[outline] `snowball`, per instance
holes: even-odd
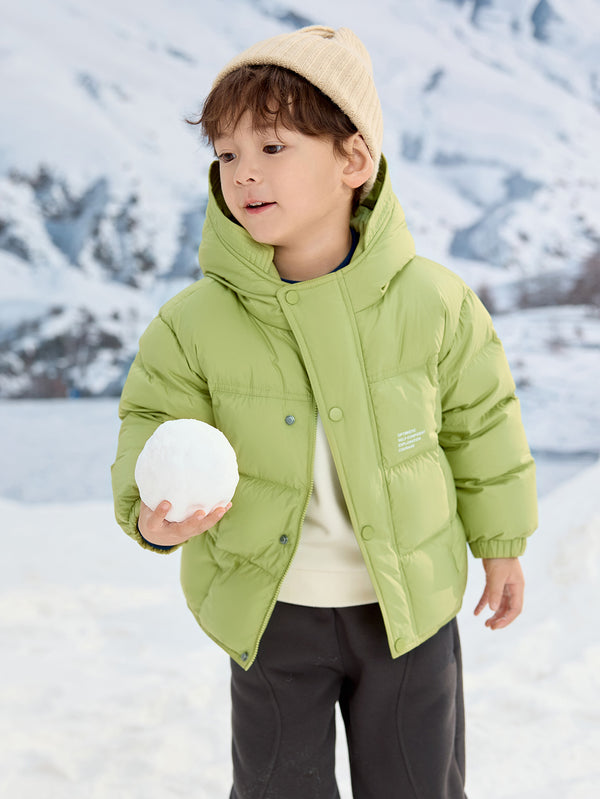
[[[167,521],[180,522],[201,509],[208,513],[217,506],[224,506],[231,500],[239,479],[235,452],[224,434],[213,426],[194,419],[180,419],[166,422],[160,425],[146,443],[138,458],[135,469],[135,477],[142,501],[153,510],[164,500],[168,500],[172,505],[166,517]]]

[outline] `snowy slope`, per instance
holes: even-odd
[[[183,118],[197,112],[216,72],[229,57],[259,38],[315,22],[354,27],[371,50],[386,121],[384,149],[420,253],[443,261],[464,275],[476,289],[496,290],[496,305],[511,309],[525,281],[539,274],[565,274],[567,281],[553,279],[555,299],[567,290],[583,261],[597,249],[600,235],[598,134],[600,2],[591,0],[424,0],[418,3],[374,0],[367,15],[359,0],[318,1],[234,0],[226,4],[204,0],[153,0],[142,4],[128,0],[53,0],[49,2],[0,0],[0,271],[0,396],[55,396],[117,393],[142,330],[161,302],[199,274],[195,254],[201,233],[209,152]]]
[[[0,796],[12,799],[108,799],[162,799],[193,796],[202,799],[227,796],[230,775],[228,659],[198,628],[186,608],[178,583],[178,555],[164,557],[141,550],[117,528],[109,501],[66,502],[61,495],[65,481],[79,479],[70,473],[69,460],[48,434],[37,437],[38,457],[45,464],[46,485],[55,502],[30,503],[5,500],[9,458],[0,472],[0,507],[5,543],[0,569]],[[481,565],[473,561],[464,608],[460,617],[464,652],[468,734],[468,790],[470,799],[592,799],[600,786],[600,706],[600,644],[596,610],[600,579],[600,462],[548,494],[542,502],[540,530],[532,537],[523,561],[527,580],[526,611],[510,629],[492,634],[472,612],[483,586]],[[114,418],[105,402],[92,408],[81,401],[89,416],[87,443],[78,426],[79,448],[92,462],[102,440],[114,440]],[[32,403],[2,405],[7,424],[35,437],[35,426],[29,426]],[[51,419],[62,440],[70,425],[68,404],[38,403],[38,413]],[[348,769],[340,733],[338,767],[342,799],[350,799]],[[32,461],[28,448],[12,447],[9,462],[27,479],[26,465]],[[86,471],[82,454],[79,471]]]

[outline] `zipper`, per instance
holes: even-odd
[[[302,528],[314,487],[314,460],[316,445],[318,410],[316,402],[314,402],[312,447],[309,459],[310,469],[310,486],[305,503],[301,518],[295,545],[294,550],[285,571],[280,580],[273,600],[269,606],[267,613],[259,631],[256,645],[249,662],[248,669],[256,658],[260,642],[266,629],[276,603],[282,585],[289,571],[299,545]]]

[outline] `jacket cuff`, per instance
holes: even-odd
[[[479,558],[507,558],[520,557],[525,552],[527,540],[526,538],[520,538],[509,540],[489,540],[481,539],[469,542],[469,546],[474,557]]]

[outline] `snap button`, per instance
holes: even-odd
[[[294,416],[290,414],[285,417],[285,422],[287,425],[291,425],[295,423],[295,421],[296,421]]]
[[[362,528],[361,533],[363,540],[367,541],[372,539],[374,534],[374,530],[373,529],[370,525],[367,525]]]
[[[294,305],[298,302],[298,296],[297,292],[292,290],[293,291],[288,291],[285,296],[287,301],[289,304]]]
[[[248,653],[249,652],[243,652],[242,654],[241,652],[240,658],[243,662],[247,661],[249,656]]]
[[[395,648],[398,653],[400,653],[406,648],[402,639],[397,639],[395,642]]]
[[[283,534],[285,535],[281,535],[279,540],[282,545],[283,545],[287,544],[289,540],[287,535]]]
[[[333,421],[340,421],[343,417],[343,412],[341,408],[337,407],[332,407],[329,412],[329,418]]]

